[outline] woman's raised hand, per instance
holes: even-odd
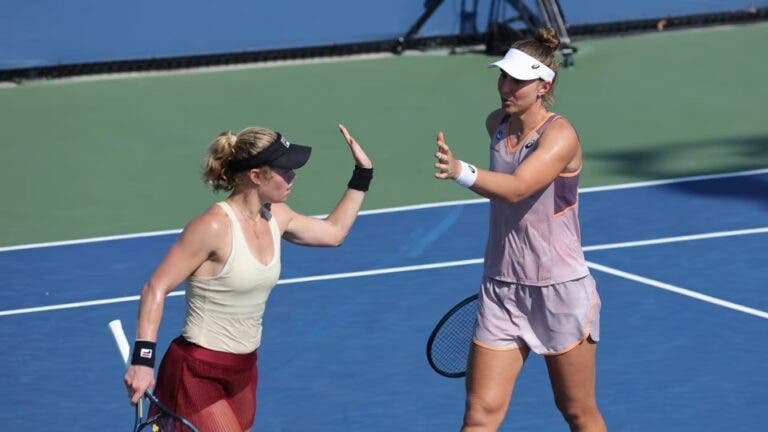
[[[351,136],[349,132],[343,124],[339,124],[339,128],[346,141],[349,146],[350,150],[355,161],[356,165],[362,168],[372,168],[373,164],[358,142]]]
[[[454,158],[450,149],[446,143],[442,132],[439,132],[436,139],[437,151],[435,154],[437,161],[434,166],[437,171],[434,174],[436,178],[443,179],[456,179],[461,171],[461,165],[459,161]]]

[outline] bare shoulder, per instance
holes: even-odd
[[[285,203],[273,203],[270,208],[270,212],[277,222],[281,233],[284,233],[290,221],[294,218],[297,213],[289,206]]]
[[[582,164],[582,153],[578,135],[574,127],[567,119],[560,117],[552,122],[543,133],[540,140],[540,146],[552,154],[565,163],[562,173],[574,173],[580,171]]]
[[[573,125],[565,117],[560,117],[555,120],[546,128],[541,137],[542,142],[555,142],[563,144],[578,145],[579,143],[579,137]]]
[[[502,109],[497,109],[492,112],[487,116],[486,121],[486,127],[489,137],[492,137],[495,133],[497,128],[501,122],[504,117],[505,113]]]
[[[219,205],[211,205],[206,211],[192,219],[185,227],[182,233],[183,237],[190,237],[196,239],[209,239],[222,238],[223,235],[228,234],[230,229],[230,221],[225,211]]]

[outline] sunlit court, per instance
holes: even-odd
[[[768,34],[768,2],[741,1],[693,2],[464,1],[320,2],[293,1],[259,5],[233,0],[214,4],[96,5],[10,2],[0,44],[0,190],[6,201],[0,208],[0,342],[5,348],[0,364],[0,422],[5,430],[135,430],[137,412],[126,396],[126,362],[136,364],[136,352],[120,351],[107,323],[120,319],[130,349],[137,338],[141,290],[190,221],[230,194],[207,189],[202,166],[212,141],[257,126],[280,132],[268,149],[312,146],[310,159],[281,168],[279,157],[264,163],[290,183],[286,202],[294,211],[318,220],[345,220],[339,209],[364,196],[358,215],[341,245],[334,247],[323,225],[281,226],[281,199],[256,216],[251,246],[279,228],[287,231],[270,253],[279,257],[279,276],[266,301],[257,355],[258,374],[253,431],[459,431],[465,411],[464,353],[459,360],[460,378],[441,376],[429,362],[428,338],[447,311],[480,288],[493,209],[487,199],[453,181],[435,178],[436,138],[440,132],[456,157],[486,171],[490,167],[486,115],[499,107],[499,70],[487,67],[539,27],[551,27],[559,39],[552,111],[567,118],[577,131],[583,162],[578,173],[578,218],[585,265],[596,282],[601,302],[595,373],[596,401],[609,431],[758,431],[768,425],[768,281],[763,270],[768,259],[768,87],[760,83],[768,64],[762,53]],[[519,376],[499,431],[566,431],[569,427],[557,406],[544,357],[531,352]],[[156,337],[156,366],[187,323],[190,287],[187,279],[167,293]],[[265,193],[255,164],[234,185],[235,196],[247,177],[261,198],[277,196],[277,185]],[[372,162],[370,189],[358,168],[368,160],[356,152],[356,141]],[[234,220],[248,221],[250,216],[234,205]],[[454,344],[472,344],[467,335]]]

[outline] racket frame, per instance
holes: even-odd
[[[455,313],[462,308],[478,299],[478,294],[474,294],[459,302],[446,313],[435,326],[430,335],[426,347],[426,354],[429,365],[440,375],[450,378],[461,378],[466,376],[466,368],[462,371],[453,373],[444,371],[436,365],[432,357],[432,348],[436,338],[442,327],[452,316]]]
[[[141,430],[155,421],[161,414],[156,415],[151,418],[143,418],[143,399],[147,399],[152,404],[156,406],[163,415],[170,417],[186,426],[190,432],[200,432],[192,423],[176,414],[163,405],[148,388],[142,397],[136,405],[136,421],[134,427],[135,432]],[[109,321],[109,327],[122,358],[124,367],[130,367],[129,360],[130,347],[120,319]]]

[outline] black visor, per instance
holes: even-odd
[[[288,141],[278,132],[276,139],[265,148],[255,155],[242,159],[230,161],[228,166],[231,172],[237,172],[258,167],[265,166],[294,170],[300,168],[308,161],[311,151],[311,147],[293,144]]]

